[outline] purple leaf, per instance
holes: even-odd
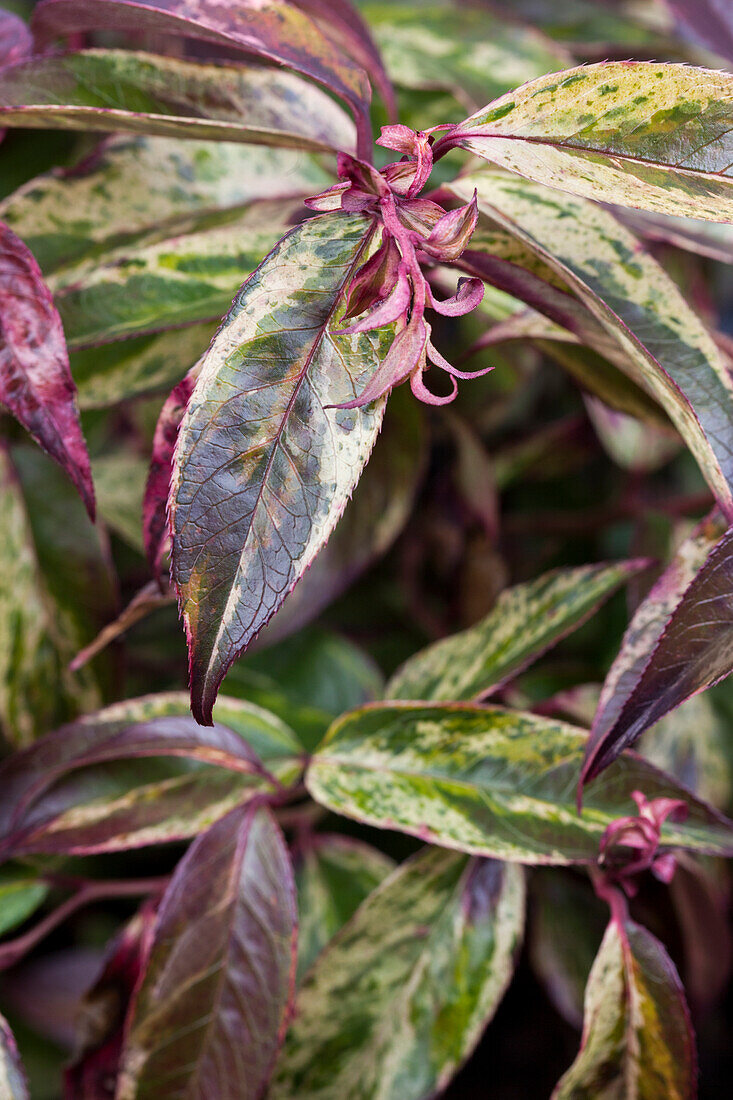
[[[87,449],[81,430],[76,403],[76,388],[70,373],[68,357],[61,321],[37,263],[27,247],[4,223],[0,223],[0,400],[33,437],[63,468],[77,488],[92,520],[95,512],[94,492]]]
[[[14,1037],[4,1017],[0,1016],[0,1094],[4,1100],[30,1100],[27,1082],[15,1041]]]
[[[9,65],[23,60],[31,55],[33,51],[33,39],[27,24],[17,15],[4,9],[0,9],[0,66]]]
[[[129,0],[43,0],[35,9],[32,24],[34,33],[41,44],[52,42],[55,38],[93,30],[111,30],[200,40],[283,65],[311,78],[346,101],[353,110],[359,133],[360,155],[369,155],[371,148],[371,130],[368,111],[370,88],[364,70],[345,54],[335,50],[332,40],[326,37],[308,15],[282,0],[240,0],[234,5],[213,0],[152,0],[146,3]]]
[[[667,0],[667,3],[684,28],[690,32],[692,37],[715,53],[733,62],[733,8],[728,0]]]
[[[160,906],[148,967],[132,1007],[122,1059],[117,1098],[121,1100],[186,1096],[190,1100],[258,1100],[267,1085],[288,1021],[294,990],[297,913],[292,866],[280,832],[268,810],[253,807],[236,809],[198,837],[180,863]]]
[[[624,636],[621,649],[606,679],[585,755],[581,784],[591,781],[647,729],[684,700],[727,676],[733,667],[733,529],[720,536],[720,521],[706,520],[685,544],[636,612]]]

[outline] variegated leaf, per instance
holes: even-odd
[[[383,416],[384,400],[354,411],[332,407],[355,398],[379,364],[391,334],[334,336],[343,291],[366,252],[374,229],[371,220],[356,214],[315,217],[286,236],[245,284],[207,354],[179,433],[171,491],[172,571],[189,640],[192,706],[196,719],[207,725],[218,687],[229,666],[269,620],[330,535],[371,452]]]
[[[293,874],[284,840],[268,809],[239,807],[197,838],[181,861],[160,904],[146,972],[134,999],[123,1046],[117,1100],[171,1100],[184,1096],[192,1100],[256,1100],[263,1095],[284,1033],[293,993],[297,920]]]
[[[605,684],[588,744],[583,769],[582,782],[589,782],[647,729],[684,700],[727,676],[733,668],[733,529],[719,537],[720,526],[713,520],[705,522],[684,546],[635,613]]]
[[[29,128],[132,132],[164,136],[242,142],[317,151],[355,150],[355,131],[349,116],[323,91],[291,73],[249,64],[229,67],[129,51],[93,50],[44,58],[6,68],[0,72],[0,125]]]
[[[30,1095],[24,1071],[13,1035],[4,1017],[0,1016],[0,1095],[5,1100],[30,1100]]]
[[[641,790],[651,797],[683,798],[691,810],[684,824],[664,824],[662,845],[724,855],[733,853],[733,824],[641,758],[630,754],[619,757],[603,783],[590,787],[581,817],[575,807],[575,787],[586,741],[585,730],[530,714],[492,707],[395,703],[354,710],[335,722],[309,766],[305,781],[313,798],[332,811],[377,827],[397,830],[460,851],[531,864],[595,863],[601,834],[612,821],[633,811],[632,791]]]
[[[251,273],[302,212],[300,200],[279,202],[260,202],[218,219],[216,226],[198,227],[149,244],[126,246],[107,253],[102,264],[97,257],[48,277],[70,349],[96,345],[179,326],[220,318],[228,309],[244,277]]]
[[[615,565],[597,565],[553,571],[534,580],[511,588],[501,594],[494,609],[479,623],[465,631],[437,642],[408,660],[393,676],[386,689],[386,698],[458,701],[484,697],[510,679],[564,636],[579,626],[622,584],[646,566],[646,562],[625,562]]]
[[[394,861],[375,848],[355,839],[337,834],[315,834],[305,836],[297,848],[295,865],[299,915],[298,960],[298,976],[302,977],[317,957],[342,926],[350,919],[361,904],[395,868]]]
[[[522,869],[489,861],[472,861],[440,849],[429,849],[401,866],[376,889],[325,949],[306,978],[296,1000],[296,1014],[275,1073],[270,1095],[275,1100],[333,1100],[378,1096],[384,1100],[421,1100],[443,1089],[479,1039],[482,1030],[495,1011],[512,976],[515,956],[521,942],[524,919],[524,886]]]
[[[204,41],[290,68],[317,82],[347,102],[353,110],[359,132],[360,156],[368,155],[371,148],[371,130],[368,111],[370,89],[365,72],[351,57],[335,48],[333,41],[325,36],[309,16],[284,0],[241,0],[235,5],[219,0],[149,0],[143,3],[132,0],[42,0],[33,11],[32,30],[41,45],[60,37],[93,30],[114,30]]]
[[[583,66],[534,80],[492,102],[449,133],[442,148],[459,146],[474,154],[535,181],[579,196],[663,213],[723,222],[733,221],[733,176],[731,169],[733,146],[733,75],[690,66],[624,61]]]
[[[476,187],[481,211],[512,233],[566,280],[581,300],[623,350],[626,358],[617,364],[663,406],[697,460],[701,470],[724,508],[733,511],[733,385],[716,345],[675,284],[651,256],[645,253],[636,239],[609,212],[583,199],[554,192],[533,183],[493,171],[480,171],[453,184],[457,196],[472,195]]]
[[[628,919],[621,924],[611,921],[591,971],[585,997],[585,1018],[581,1049],[575,1062],[561,1080],[553,1093],[553,1100],[595,1100],[602,1095],[622,1097],[626,1100],[645,1100],[652,1097],[667,1100],[694,1100],[697,1094],[695,1041],[685,996],[677,971],[661,943],[645,929]]]

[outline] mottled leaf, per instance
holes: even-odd
[[[611,213],[590,202],[551,191],[530,182],[490,171],[464,177],[452,187],[459,197],[477,190],[480,208],[566,279],[584,304],[622,348],[627,358],[617,364],[662,405],[699,463],[703,473],[724,508],[733,509],[733,385],[716,345],[673,281]]]
[[[731,617],[733,602],[733,531],[729,530],[715,542],[715,523],[705,523],[684,547],[635,613],[605,684],[583,764],[583,783],[592,780],[626,747],[634,742],[641,733],[690,696],[726,677],[733,668],[733,627]]]
[[[731,174],[733,74],[680,65],[622,61],[580,67],[534,80],[494,101],[452,130],[445,140],[447,148],[457,145],[476,155],[533,180],[576,195],[656,212],[724,222],[733,219],[733,178]]]
[[[484,1027],[494,1013],[511,978],[524,924],[524,889],[522,869],[489,861],[471,861],[444,850],[430,849],[402,865],[375,890],[320,955],[304,982],[296,1000],[296,1014],[277,1067],[271,1093],[273,1100],[340,1100],[344,1097],[377,1097],[387,1100],[419,1100],[443,1089],[478,1041]]]
[[[36,448],[18,447],[10,455],[0,449],[0,512],[3,518],[2,565],[0,572],[0,724],[4,737],[16,746],[30,743],[34,736],[85,710],[99,708],[110,685],[111,671],[106,662],[74,675],[66,667],[78,650],[90,641],[115,612],[115,586],[104,542],[89,522],[81,502],[65,475]]]
[[[314,834],[305,836],[297,847],[295,868],[298,893],[299,925],[298,950],[298,976],[302,977],[323,949],[369,895],[395,869],[394,861],[376,849],[360,841],[337,834]]]
[[[124,131],[163,136],[244,142],[317,151],[354,150],[355,134],[350,118],[326,93],[293,74],[262,66],[240,65],[235,68],[129,51],[93,50],[78,53],[41,58],[0,71],[0,125],[48,129]]]
[[[179,433],[170,502],[173,543],[172,571],[189,640],[192,709],[197,719],[207,725],[219,685],[229,666],[271,617],[328,538],[350,496],[377,437],[385,400],[357,410],[332,408],[357,396],[378,366],[390,333],[334,336],[343,291],[369,245],[373,223],[359,215],[323,215],[304,223],[285,237],[243,287],[206,356]]]
[[[4,1100],[30,1100],[30,1095],[26,1078],[14,1038],[5,1018],[0,1015],[0,1094]]]
[[[241,802],[296,783],[301,770],[300,747],[288,727],[274,716],[249,703],[223,697],[215,712],[218,724],[205,734],[189,715],[186,695],[181,692],[148,696],[113,705],[48,735],[23,753],[15,754],[0,767],[1,814],[0,825],[6,850],[14,852],[91,852],[117,850],[192,836]]]
[[[553,1100],[595,1100],[602,1095],[615,1095],[628,1100],[657,1097],[667,1100],[693,1100],[697,1094],[695,1041],[683,988],[675,968],[661,943],[645,929],[627,919],[623,924],[610,923],[590,975],[585,998],[585,1018],[581,1049],[575,1062],[561,1080],[553,1093]]]
[[[369,155],[371,144],[368,110],[370,90],[365,71],[346,54],[338,50],[307,15],[282,0],[241,0],[235,5],[215,0],[150,0],[146,3],[129,0],[42,0],[34,10],[32,24],[34,33],[41,45],[59,37],[92,30],[114,30],[204,41],[290,68],[316,81],[348,102],[354,112],[360,136],[360,155]]]
[[[70,371],[62,324],[38,265],[28,248],[7,225],[0,223],[0,400],[33,437],[63,468],[77,488],[93,520],[95,507],[88,453],[79,422],[75,387]]]
[[[159,909],[148,966],[132,1008],[122,1055],[117,1095],[120,1100],[170,1099],[185,1096],[194,1100],[255,1100],[262,1095],[285,1031],[294,985],[297,912],[292,868],[282,836],[267,809],[242,807],[232,812],[196,839],[180,862]]]
[[[16,14],[3,8],[0,12],[0,66],[11,65],[28,57],[33,52],[33,39],[26,22]]]
[[[25,921],[42,904],[49,892],[49,886],[42,880],[34,877],[30,870],[8,865],[0,869],[0,935],[4,935],[11,930]]]
[[[312,797],[333,811],[377,827],[397,830],[456,850],[533,864],[594,863],[603,830],[615,819],[633,812],[631,792],[640,788],[649,797],[683,798],[691,809],[685,824],[664,824],[662,845],[718,854],[733,852],[733,824],[641,758],[629,754],[619,758],[602,782],[590,788],[582,816],[575,809],[575,788],[587,733],[562,722],[493,707],[393,703],[352,711],[334,724],[313,758],[305,779]]]
[[[733,63],[733,12],[726,0],[666,0],[668,5],[683,27],[689,31],[695,39],[717,54]]]
[[[646,562],[625,562],[615,565],[597,565],[553,571],[534,580],[511,588],[501,594],[493,610],[478,623],[462,633],[440,640],[408,660],[393,676],[386,689],[386,698],[459,701],[485,696],[516,675],[552,645],[581,624],[622,584],[646,566]]]

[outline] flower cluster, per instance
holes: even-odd
[[[631,796],[638,807],[639,815],[620,818],[611,823],[605,831],[601,840],[599,862],[606,878],[621,886],[629,897],[633,897],[638,888],[634,878],[648,869],[662,882],[669,883],[675,872],[675,857],[670,853],[658,854],[662,826],[668,817],[677,822],[684,820],[689,812],[685,802],[665,797],[648,800],[640,791],[634,791]],[[628,849],[627,853],[621,853],[618,849]]]
[[[372,215],[382,225],[381,247],[356,273],[349,289],[344,319],[360,318],[339,332],[346,334],[371,331],[394,323],[396,332],[391,348],[361,395],[340,407],[353,408],[372,402],[409,377],[412,391],[420,400],[433,405],[445,404],[456,398],[458,378],[468,378],[487,373],[492,367],[474,372],[462,372],[451,365],[432,345],[430,324],[425,319],[426,307],[453,318],[472,311],[483,299],[483,284],[476,278],[459,280],[457,294],[446,300],[437,300],[425,276],[420,263],[454,261],[461,255],[472,234],[478,218],[476,195],[470,204],[448,212],[431,199],[419,197],[429,178],[433,165],[432,134],[445,126],[418,133],[403,125],[384,126],[377,144],[403,154],[402,159],[380,170],[343,152],[337,160],[340,183],[306,202],[312,210],[359,212]],[[435,396],[422,380],[429,363],[446,371],[452,380],[452,392],[446,396]]]

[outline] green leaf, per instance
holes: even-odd
[[[3,867],[0,871],[0,935],[4,935],[11,930],[21,924],[36,911],[48,895],[49,886],[43,881],[33,878],[29,871],[18,868]]]
[[[0,1016],[0,1094],[4,1100],[31,1100],[24,1071],[13,1035],[4,1017]]]
[[[733,385],[717,347],[674,283],[655,260],[642,250],[637,240],[609,212],[596,205],[498,172],[480,171],[451,185],[456,195],[470,198],[477,187],[480,211],[512,233],[568,282],[577,295],[624,351],[626,360],[618,362],[634,381],[661,404],[691,450],[707,480],[723,507],[733,510]]]
[[[179,432],[170,503],[173,539],[172,570],[189,641],[193,713],[198,720],[208,724],[218,687],[229,666],[271,617],[328,538],[358,480],[379,431],[385,401],[355,411],[331,407],[356,397],[378,366],[392,333],[334,336],[344,289],[369,246],[374,224],[363,216],[346,214],[318,216],[295,229],[283,239],[243,287],[207,355]]]
[[[492,6],[510,17],[523,20],[539,28],[550,37],[571,47],[576,54],[592,51],[597,53],[611,46],[632,52],[644,48],[661,49],[660,36],[669,29],[670,21],[665,9],[655,4],[638,5],[632,0],[623,0],[612,8],[593,0],[564,0],[561,5],[552,0],[491,0]]]
[[[685,799],[691,811],[685,824],[664,824],[662,845],[715,854],[733,854],[733,824],[639,757],[626,754],[617,760],[602,781],[589,789],[581,817],[575,807],[575,789],[586,741],[586,732],[564,723],[521,712],[462,704],[438,706],[398,703],[354,710],[336,722],[315,754],[305,779],[312,798],[333,811],[377,827],[397,830],[459,851],[532,864],[595,863],[601,834],[612,821],[633,811],[631,792],[640,788],[650,798],[661,796]]]
[[[68,345],[71,350],[218,318],[226,312],[244,277],[253,270],[287,230],[302,209],[301,203],[288,200],[281,202],[258,202],[218,220],[215,226],[194,227],[151,244],[127,245],[105,254],[103,264],[96,258],[49,276],[49,284],[62,319]]]
[[[158,911],[149,959],[142,982],[135,995],[122,1050],[117,1095],[122,1100],[235,1096],[241,1100],[255,1100],[263,1094],[284,1033],[293,991],[297,917],[292,869],[282,836],[268,809],[238,808],[196,839],[178,866]]]
[[[614,921],[610,923],[590,975],[585,998],[585,1020],[580,1053],[553,1093],[553,1100],[595,1100],[602,1095],[622,1097],[626,1100],[644,1100],[651,1097],[667,1100],[691,1100],[697,1095],[695,1042],[683,989],[678,975],[662,944],[641,926],[627,919],[621,926]]]
[[[82,711],[99,707],[109,686],[111,667],[105,662],[71,674],[67,664],[114,614],[115,590],[111,568],[100,533],[90,524],[80,500],[62,472],[38,449],[22,446],[9,453],[0,450],[0,507],[3,517],[3,566],[0,572],[0,726],[5,737],[16,746],[29,744],[35,736]]]
[[[141,518],[143,493],[149,465],[148,461],[129,450],[120,450],[93,460],[92,465],[99,517],[111,531],[118,535],[133,548],[143,553]]]
[[[272,68],[243,64],[233,67],[201,63],[140,52],[112,50],[91,50],[57,57],[43,57],[4,69],[0,75],[0,125],[30,128],[137,132],[151,135],[242,142],[317,151],[355,150],[355,130],[349,117],[326,93],[291,73]]]
[[[303,976],[326,945],[352,916],[361,904],[394,869],[394,861],[376,849],[360,841],[336,834],[314,834],[303,838],[297,849],[296,876],[299,915],[298,976]]]
[[[374,891],[321,954],[305,980],[296,1001],[296,1014],[279,1061],[270,1095],[273,1100],[341,1100],[345,1097],[377,1097],[387,1100],[420,1100],[443,1089],[471,1051],[498,1005],[513,972],[514,958],[522,938],[524,915],[524,887],[521,869],[487,861],[470,861],[449,852],[431,848],[401,866]]]
[[[733,75],[684,65],[622,61],[583,66],[534,80],[492,102],[463,122],[444,139],[448,147],[459,146],[476,155],[533,180],[587,198],[669,214],[726,222],[733,220],[733,177],[731,173]]]
[[[409,699],[459,701],[485,696],[513,677],[565,635],[580,625],[619,587],[645,566],[645,562],[624,562],[613,565],[597,565],[552,571],[532,581],[510,588],[501,594],[493,610],[479,623],[465,631],[437,642],[408,660],[393,676],[386,689],[387,699]]]
[[[0,203],[0,217],[29,246],[46,277],[88,258],[100,262],[107,252],[125,245],[149,243],[176,236],[190,227],[190,220],[241,207],[261,198],[274,199],[311,194],[328,186],[332,179],[314,159],[300,152],[224,143],[129,136],[107,140],[94,153],[72,170],[53,171],[34,178]]]

